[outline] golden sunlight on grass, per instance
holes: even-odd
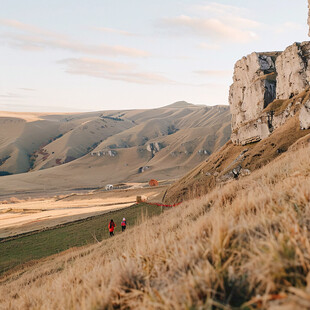
[[[181,309],[230,309],[234,307],[246,309],[268,308],[273,309],[310,309],[310,156],[310,146],[294,151],[288,151],[265,167],[238,181],[233,181],[214,190],[199,200],[192,200],[153,219],[146,219],[138,226],[103,242],[44,260],[35,265],[2,278],[0,284],[0,299],[1,309]]]

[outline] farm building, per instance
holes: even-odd
[[[147,197],[143,195],[140,195],[136,197],[136,202],[139,203],[146,202],[147,201]]]
[[[108,190],[113,190],[113,185],[111,184],[109,184],[105,186],[105,189]]]
[[[151,179],[149,182],[149,186],[158,186],[158,181],[154,179]]]

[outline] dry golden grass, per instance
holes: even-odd
[[[307,87],[306,89],[297,95],[289,99],[284,100],[276,99],[271,103],[264,109],[264,112],[274,112],[276,116],[277,115],[281,114],[291,103],[294,106],[299,100],[301,103],[305,103],[308,100],[310,95],[309,88]]]
[[[207,194],[217,185],[222,182],[221,178],[230,171],[240,165],[244,169],[248,169],[252,172],[262,167],[271,162],[296,143],[301,144],[307,142],[310,137],[310,129],[306,130],[300,130],[300,126],[298,117],[293,117],[287,121],[284,125],[274,131],[269,137],[258,142],[242,146],[235,145],[230,141],[225,144],[220,150],[214,153],[206,160],[168,188],[167,192],[164,199],[166,203],[173,203],[200,197]]]
[[[245,309],[267,308],[278,309],[309,309],[310,303],[310,145],[295,151],[289,151],[263,168],[242,179],[216,188],[206,196],[198,200],[192,200],[156,218],[142,221],[141,225],[115,237],[92,246],[55,256],[0,280],[0,309],[207,309],[230,309],[234,307],[241,307]]]

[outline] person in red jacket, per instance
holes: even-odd
[[[116,226],[116,225],[113,220],[112,218],[111,221],[110,221],[108,226],[110,234],[110,236],[114,236],[114,230]]]
[[[124,232],[126,229],[126,220],[124,217],[123,220],[121,223],[122,228],[122,232]]]

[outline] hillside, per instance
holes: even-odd
[[[139,226],[110,239],[92,246],[71,250],[16,271],[0,279],[0,303],[3,309],[53,309],[57,308],[118,309],[132,308],[157,309],[205,308],[226,309],[236,308],[251,309],[309,309],[308,273],[310,269],[309,244],[310,170],[309,145],[303,138],[294,144],[284,153],[264,167],[241,179],[217,187],[199,200],[193,200],[152,219],[146,220]]]
[[[176,179],[190,170],[227,142],[230,135],[230,115],[228,106],[207,107],[184,104],[180,108],[178,103],[177,106],[146,110],[110,111],[76,114],[56,115],[41,115],[39,120],[27,120],[16,117],[11,120],[6,117],[0,118],[0,125],[9,136],[3,134],[0,146],[1,155],[0,170],[2,174],[11,173],[28,172],[24,173],[0,177],[1,194],[23,193],[46,190],[62,191],[68,189],[101,187],[109,183],[147,181],[151,178],[164,179]],[[12,125],[13,120],[20,125]]]
[[[57,139],[70,132],[82,123],[90,119],[96,118],[96,114],[72,115],[63,115],[59,114],[53,115],[45,115],[41,113],[24,113],[0,112],[0,174],[13,174],[26,172],[32,169],[35,164],[36,157],[40,155],[46,156],[45,161],[50,154],[44,153],[44,147],[50,144]],[[64,147],[70,150],[70,145],[65,144]],[[63,154],[65,160],[67,154]]]
[[[206,194],[217,185],[229,182],[236,178],[242,178],[250,174],[254,171],[259,169],[275,159],[279,156],[287,151],[297,141],[301,141],[304,136],[304,143],[310,142],[310,129],[301,131],[298,118],[294,117],[289,120],[286,124],[276,130],[267,138],[258,142],[249,144],[243,146],[239,145],[235,145],[230,141],[225,144],[221,149],[213,154],[205,161],[188,173],[182,178],[174,183],[167,191],[165,195],[164,201],[168,203],[174,203],[202,196]]]
[[[228,98],[229,105],[208,106],[179,101],[157,109],[113,110],[84,113],[28,113],[0,112],[0,310],[116,309],[197,310],[310,310],[310,41],[292,43],[281,51],[254,51],[236,61]],[[262,47],[269,43],[276,49],[292,38],[300,29],[302,4],[293,6],[281,17],[275,4],[262,2],[254,4],[250,1],[241,7],[238,1],[229,5],[216,1],[210,3],[155,5],[104,6],[78,5],[67,20],[70,7],[53,7],[58,16],[57,29],[35,18],[39,13],[43,21],[46,11],[39,7],[32,13],[21,5],[18,9],[28,20],[13,20],[14,10],[3,8],[10,13],[0,24],[10,29],[3,34],[5,48],[16,48],[14,52],[5,54],[19,70],[32,67],[28,81],[9,72],[7,84],[20,87],[18,91],[1,90],[0,100],[28,109],[46,94],[50,94],[42,108],[59,98],[78,109],[81,103],[97,106],[99,100],[110,106],[122,103],[129,106],[145,100],[145,108],[162,96],[170,97],[173,92],[201,99],[204,91],[215,103],[222,94],[230,63],[237,54],[248,50],[251,46]],[[126,21],[143,15],[143,19],[129,29]],[[51,60],[63,69],[64,78],[53,70]],[[29,56],[17,61],[18,52],[26,50]],[[42,51],[32,64],[30,56],[34,51]],[[310,37],[310,0],[308,0],[308,20]],[[165,53],[158,53],[160,45],[165,46]],[[152,33],[155,40],[146,37],[143,33]],[[23,91],[31,91],[28,96],[18,96]],[[267,18],[274,29],[265,26]],[[91,27],[92,34],[87,37],[87,28]],[[114,228],[107,224],[114,218]],[[61,29],[68,24],[65,34]]]
[[[89,153],[97,144],[111,136],[123,131],[125,131],[133,126],[132,122],[127,120],[128,121],[119,122],[109,119],[101,119],[97,117],[94,119],[87,120],[77,125],[73,128],[32,155],[34,159],[32,170],[38,170],[52,167],[75,160]]]

